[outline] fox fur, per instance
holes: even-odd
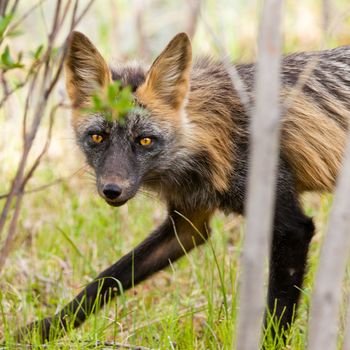
[[[118,279],[125,290],[166,266],[196,246],[204,242],[210,233],[210,219],[216,209],[244,214],[249,148],[249,124],[250,112],[241,102],[223,63],[206,57],[193,60],[190,40],[184,32],[176,35],[149,68],[139,64],[123,65],[111,69],[88,38],[76,31],[70,38],[66,67],[66,85],[73,109],[72,122],[78,143],[95,172],[98,191],[108,204],[118,206],[131,199],[141,186],[159,194],[167,205],[168,217],[144,242],[104,271],[70,303],[54,316],[35,323],[30,328],[40,326],[42,339],[50,339],[50,328],[54,322],[58,328],[66,329],[68,322],[78,327],[95,309],[96,300],[101,307],[109,297],[119,293]],[[324,51],[295,53],[283,58],[281,76],[282,80],[281,103],[283,113],[280,154],[276,191],[276,204],[270,266],[268,310],[281,320],[281,327],[286,328],[292,319],[294,309],[297,304],[304,274],[309,243],[314,231],[312,219],[304,215],[297,196],[304,191],[332,191],[341,165],[349,121],[350,99],[350,47],[346,46]],[[131,86],[137,107],[126,118],[125,125],[107,121],[103,115],[92,115],[82,111],[89,105],[93,92],[104,88],[114,80],[120,80],[123,86]],[[235,66],[253,106],[255,64],[244,64]],[[95,145],[91,140],[91,134],[99,134],[104,141]],[[145,137],[151,145],[143,146],[139,141]],[[305,72],[305,66],[313,64],[311,72]],[[76,315],[73,320],[69,318],[70,313]],[[132,275],[132,264],[136,268]]]

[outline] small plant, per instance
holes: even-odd
[[[102,92],[96,93],[92,96],[92,106],[86,110],[91,113],[95,113],[102,114],[108,121],[112,121],[116,120],[123,125],[126,116],[134,107],[134,99],[131,90],[130,86],[122,87],[120,81],[115,81],[107,86]]]

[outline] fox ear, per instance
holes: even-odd
[[[145,94],[151,98],[156,100],[160,100],[167,105],[175,109],[178,109],[182,107],[189,91],[190,77],[189,78],[192,59],[192,50],[189,37],[184,33],[179,33],[171,40],[164,50],[153,63],[146,77],[146,81],[140,88],[140,94]]]
[[[89,101],[89,99],[96,90],[107,85],[110,81],[110,71],[104,59],[95,47],[86,36],[79,32],[73,32],[69,39],[67,56],[65,64],[66,78],[66,86],[68,94],[72,102],[73,107],[77,108],[82,106]]]

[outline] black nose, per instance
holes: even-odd
[[[121,195],[122,191],[122,190],[118,185],[114,184],[105,184],[102,192],[107,199],[114,200],[118,198]]]

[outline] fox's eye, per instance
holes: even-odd
[[[152,139],[147,137],[143,137],[145,138],[141,138],[139,141],[140,145],[144,146],[148,146],[152,144]]]
[[[97,134],[93,134],[92,136],[91,134],[91,138],[94,143],[101,143],[103,140],[103,136]]]

